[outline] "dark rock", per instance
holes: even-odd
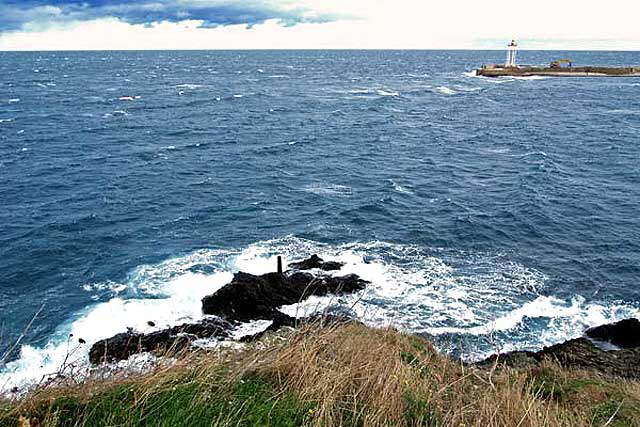
[[[132,332],[131,330],[97,342],[90,348],[89,357],[91,363],[96,364],[128,359],[131,355],[143,352],[155,352],[164,353],[178,352],[189,347],[192,340],[202,338],[209,338],[213,337],[223,339],[229,337],[229,331],[234,327],[223,319],[211,318],[192,324],[184,324],[167,329],[146,334]]]
[[[314,324],[322,328],[330,327],[336,325],[352,322],[359,322],[347,316],[319,314],[314,315],[304,318],[296,319],[283,314],[282,317],[275,319],[271,325],[263,331],[255,334],[244,336],[239,339],[240,342],[252,342],[262,338],[267,332],[274,332],[284,327],[300,327],[305,325]]]
[[[617,351],[609,351],[598,348],[588,338],[579,338],[548,347],[538,352],[517,351],[493,356],[475,365],[481,368],[488,368],[495,365],[502,366],[507,366],[520,369],[534,366],[546,359],[554,361],[566,368],[588,369],[612,376],[630,379],[640,379],[640,348],[629,349]]]
[[[587,338],[580,338],[554,345],[546,348],[539,352],[542,358],[550,358],[557,361],[561,366],[572,368],[578,368],[594,370],[613,376],[632,379],[640,378],[640,349],[631,349],[616,351],[608,351],[601,349],[596,346]]]
[[[484,368],[491,368],[496,365],[503,366],[507,366],[517,368],[524,368],[537,365],[541,359],[536,352],[525,351],[515,351],[501,354],[495,354],[486,359],[475,364],[477,367]]]
[[[591,338],[602,341],[605,341],[624,349],[640,347],[640,321],[634,318],[630,318],[615,323],[603,325],[586,330],[586,335]]]
[[[300,262],[292,263],[288,264],[290,269],[298,270],[303,271],[301,270],[320,269],[325,271],[340,270],[344,265],[344,263],[333,261],[325,261],[317,255],[314,254],[309,258]]]
[[[236,274],[231,282],[213,294],[202,299],[204,313],[216,315],[227,319],[244,322],[258,319],[275,320],[283,315],[277,308],[281,306],[297,303],[312,295],[321,296],[329,294],[338,294],[351,293],[365,288],[368,283],[355,275],[349,275],[341,277],[316,276],[303,272],[295,272],[291,274],[269,273],[259,276],[241,272]]]

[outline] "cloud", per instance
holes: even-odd
[[[149,25],[160,22],[198,21],[201,27],[208,28],[232,25],[246,25],[248,28],[274,19],[282,26],[293,26],[300,23],[328,23],[340,18],[335,14],[318,11],[305,4],[290,0],[135,0],[131,1],[119,0],[0,0],[0,32],[24,30],[40,30],[65,24],[110,18],[114,18],[132,25]]]
[[[302,48],[381,49],[503,49],[508,40],[516,37],[522,49],[587,50],[599,49],[620,50],[640,50],[640,33],[637,29],[637,18],[640,14],[640,2],[636,0],[617,0],[616,5],[604,5],[597,2],[587,3],[582,0],[539,0],[534,4],[514,8],[512,0],[445,2],[432,2],[421,0],[72,0],[0,0],[0,50],[155,49],[298,49]]]

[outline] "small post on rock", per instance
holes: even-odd
[[[282,258],[281,256],[277,256],[277,271],[280,275],[281,274],[283,273],[282,262]]]

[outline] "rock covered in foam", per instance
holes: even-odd
[[[340,294],[351,293],[365,288],[368,282],[353,274],[341,277],[317,276],[304,272],[269,273],[258,276],[246,273],[240,272],[234,276],[232,281],[213,294],[202,299],[203,313],[220,316],[229,320],[234,320],[242,322],[259,319],[271,320],[280,318],[284,315],[277,309],[281,306],[297,303],[313,295],[322,296],[330,294]]]
[[[219,318],[209,318],[200,322],[191,324],[185,324],[147,334],[131,332],[120,333],[110,338],[96,342],[90,349],[89,358],[91,363],[96,364],[128,359],[131,355],[143,352],[158,352],[163,353],[180,351],[188,348],[193,340],[204,338],[229,338],[229,331],[234,327],[229,323]]]
[[[146,334],[129,331],[97,342],[90,349],[89,357],[92,364],[124,360],[137,353],[146,352],[172,353],[189,348],[193,340],[204,338],[229,339],[234,326],[226,320],[244,322],[263,319],[274,321],[268,330],[276,330],[282,326],[297,326],[300,322],[279,311],[278,307],[299,302],[313,295],[320,296],[335,294],[351,293],[365,288],[368,282],[353,274],[341,277],[334,277],[326,275],[316,275],[296,270],[320,268],[326,270],[339,269],[343,264],[335,262],[325,262],[317,256],[301,262],[295,270],[284,273],[270,273],[258,276],[241,272],[237,273],[231,282],[213,294],[202,299],[203,313],[225,318],[210,318],[194,324],[185,324],[167,329]],[[154,322],[148,322],[149,326],[154,326]]]
[[[623,349],[627,349],[631,348],[640,347],[640,320],[633,318],[625,319],[618,322],[604,325],[588,329],[586,333],[587,336],[594,339],[608,342]]]
[[[325,261],[317,255],[315,254],[309,258],[299,262],[290,263],[289,268],[296,270],[303,270],[320,269],[325,271],[329,271],[340,270],[345,264],[340,262],[334,261]]]

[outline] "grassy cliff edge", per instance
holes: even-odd
[[[518,370],[469,367],[437,353],[427,340],[390,329],[372,329],[355,321],[322,328],[316,325],[269,336],[241,350],[220,350],[187,354],[170,366],[159,367],[152,372],[131,376],[117,374],[107,379],[92,379],[77,385],[39,389],[21,400],[0,404],[0,425],[20,427],[151,426],[420,426],[490,427],[593,426],[640,427],[640,383],[598,375],[594,372],[564,369],[550,361],[538,366]]]

